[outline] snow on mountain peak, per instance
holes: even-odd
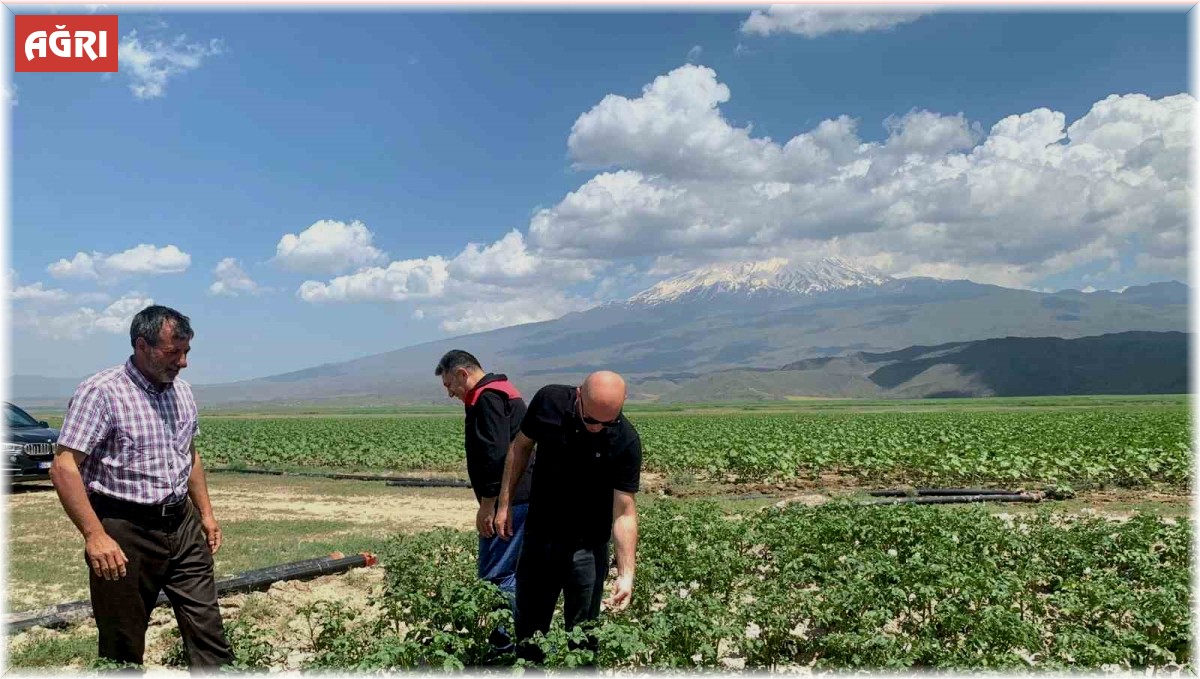
[[[656,304],[687,299],[706,299],[719,294],[788,294],[809,296],[839,290],[869,286],[877,286],[889,281],[889,277],[867,266],[851,263],[836,256],[813,261],[793,262],[783,258],[773,258],[759,261],[724,263],[701,267],[661,282],[629,299],[632,304]]]

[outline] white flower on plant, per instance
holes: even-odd
[[[745,633],[747,638],[752,639],[758,639],[761,634],[761,628],[755,622],[750,622],[746,627]]]
[[[898,554],[897,550],[893,548],[888,550],[887,553],[889,557],[893,557],[893,558],[898,556]]]

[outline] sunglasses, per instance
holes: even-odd
[[[601,421],[590,417],[583,412],[582,405],[582,399],[577,395],[577,404],[580,416],[584,423],[590,425],[597,425],[605,427],[613,427],[620,423],[620,412],[615,419],[608,421]]]

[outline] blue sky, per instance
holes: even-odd
[[[128,318],[145,299],[176,307],[191,317],[197,330],[190,380],[200,383],[257,377],[518,322],[541,320],[636,292],[673,273],[720,260],[837,254],[897,275],[934,275],[1038,289],[1119,287],[1186,276],[1188,119],[1187,18],[1183,12],[992,13],[943,11],[862,21],[831,14],[801,16],[773,10],[712,13],[193,13],[112,6],[99,11],[119,14],[123,39],[120,74],[13,74],[11,223],[12,373],[76,377],[119,361],[126,355]]]

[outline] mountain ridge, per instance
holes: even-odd
[[[371,400],[410,403],[445,402],[444,391],[432,376],[433,365],[447,349],[459,348],[474,352],[486,369],[508,373],[526,389],[552,381],[573,383],[595,369],[616,369],[633,382],[675,384],[684,376],[705,376],[733,370],[773,370],[796,361],[1008,337],[1072,339],[1131,331],[1176,332],[1188,330],[1189,287],[1175,280],[1111,291],[1087,292],[1068,290],[1051,293],[927,277],[892,278],[845,260],[829,259],[794,263],[778,258],[762,261],[695,269],[688,273],[691,285],[653,286],[621,302],[606,304],[551,320],[432,341],[342,361],[328,362],[300,370],[219,384],[193,384],[199,399],[210,404]],[[39,389],[30,375],[14,379],[14,397],[64,400],[70,393],[59,379],[53,389]]]

